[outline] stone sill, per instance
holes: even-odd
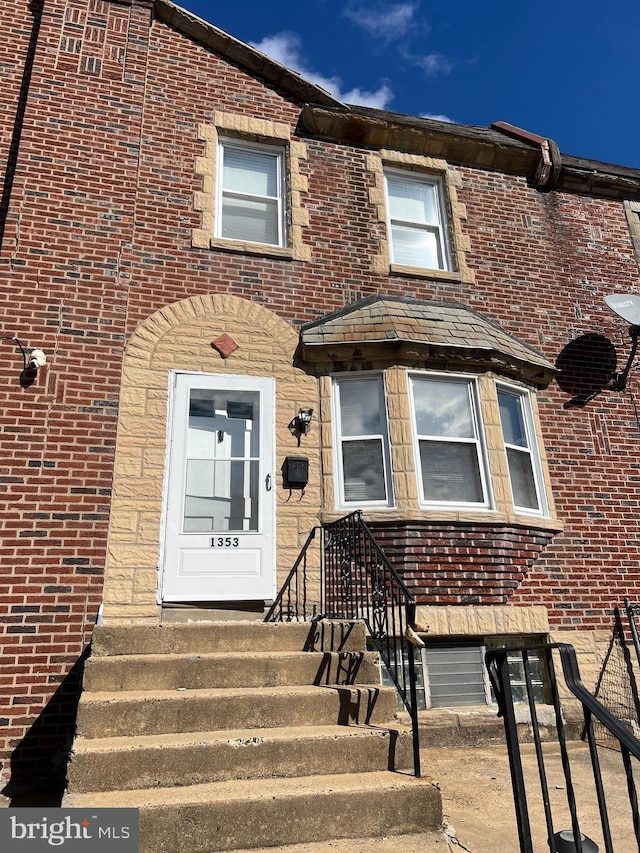
[[[272,246],[267,244],[263,244],[215,238],[211,238],[209,242],[209,248],[235,254],[247,254],[256,255],[284,260],[295,260],[293,248]]]
[[[421,522],[428,523],[469,524],[480,524],[494,527],[503,526],[512,526],[556,532],[564,530],[564,523],[558,518],[511,514],[489,510],[484,511],[423,509],[390,508],[362,508],[364,522],[385,523]],[[344,508],[336,510],[324,510],[319,513],[319,519],[322,524],[333,523],[356,510]]]
[[[453,270],[447,270],[431,269],[391,263],[389,269],[390,275],[395,275],[430,279],[439,281],[459,283],[463,281],[463,277],[461,273]]]

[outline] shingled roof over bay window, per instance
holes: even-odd
[[[499,374],[525,380],[539,387],[547,387],[555,372],[555,366],[536,350],[505,330],[491,319],[461,304],[390,296],[374,295],[303,326],[300,333],[301,355],[305,362],[348,362],[351,355],[385,357],[418,363],[431,369],[464,370],[492,370]]]

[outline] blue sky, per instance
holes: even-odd
[[[339,99],[417,116],[445,117],[458,123],[487,126],[493,121],[505,121],[555,140],[563,153],[640,168],[640,3],[636,0],[554,0],[453,0],[439,4],[422,0],[261,0],[243,0],[221,3],[210,0],[179,0],[179,4],[238,38],[253,45],[331,91]]]

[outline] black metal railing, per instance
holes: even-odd
[[[638,611],[638,605],[634,605],[627,597],[624,601],[624,606],[636,655],[636,659],[640,668],[640,640],[636,620],[636,615]]]
[[[420,776],[420,766],[415,653],[415,646],[410,637],[415,637],[415,601],[405,584],[388,560],[364,521],[360,510],[323,527],[324,533],[323,563],[324,571],[324,606],[330,618],[363,620],[370,636],[410,716],[413,735],[414,774]]]
[[[287,622],[310,621],[319,617],[319,601],[308,599],[308,578],[307,563],[309,549],[316,536],[317,532],[320,528],[316,526],[311,531],[284,583],[270,609],[264,618],[264,622]]]
[[[611,741],[616,741],[621,753],[636,841],[640,848],[640,830],[636,789],[631,758],[640,759],[640,741],[585,688],[581,680],[575,652],[572,646],[565,644],[546,644],[497,649],[486,652],[486,663],[505,728],[521,853],[534,853],[525,780],[517,728],[512,686],[514,657],[521,656],[519,671],[523,669],[537,764],[540,791],[544,810],[548,847],[551,853],[574,850],[578,853],[589,853],[598,847],[581,832],[580,828],[564,720],[561,708],[553,652],[559,654],[566,687],[581,703],[584,720],[584,733],[588,743],[605,853],[614,853],[605,788],[593,728],[594,719],[607,729]],[[531,657],[544,659],[548,673],[551,703],[555,712],[555,722],[571,829],[555,831],[540,729],[533,695]]]
[[[313,529],[271,608],[265,617],[265,621],[305,621],[322,618],[345,620],[362,620],[410,716],[412,728],[414,774],[420,776],[420,765],[415,650],[415,644],[420,642],[415,634],[415,600],[398,574],[391,565],[364,521],[361,512],[357,511],[337,521]],[[321,528],[318,590],[310,603],[308,595],[308,552],[318,530]]]

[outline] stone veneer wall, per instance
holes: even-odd
[[[169,370],[276,377],[276,543],[279,583],[292,565],[317,516],[320,504],[318,462],[318,430],[312,430],[301,449],[286,426],[301,407],[317,408],[317,381],[291,365],[298,337],[282,319],[258,304],[227,295],[192,297],[158,311],[140,326],[127,346],[124,363],[104,597],[104,621],[159,619],[157,598],[159,550],[162,536],[163,488],[166,453],[168,390]],[[307,455],[310,459],[310,483],[303,496],[287,503],[289,492],[278,484],[280,468],[286,454]],[[239,347],[225,359],[211,346],[211,342],[226,332]]]

